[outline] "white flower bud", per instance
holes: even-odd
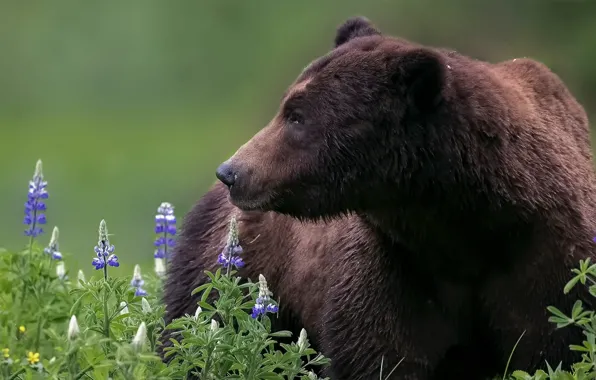
[[[135,350],[135,351],[140,352],[145,341],[147,336],[147,331],[145,322],[142,322],[138,329],[136,334],[132,341],[132,345]]]
[[[64,279],[66,274],[65,266],[63,261],[61,261],[56,264],[56,274],[59,279]]]
[[[78,282],[77,280],[78,287],[81,287],[81,282],[86,283],[86,279],[83,271],[81,270],[79,270],[77,276]]]
[[[202,308],[199,306],[198,306],[195,312],[194,317],[195,320],[198,320],[199,316],[202,311]]]
[[[297,344],[299,348],[300,352],[304,351],[306,348],[308,342],[307,341],[307,334],[305,329],[303,328],[302,328],[299,336]]]
[[[49,245],[51,247],[56,247],[58,246],[59,230],[57,226],[56,225],[53,229]]]
[[[120,307],[121,309],[119,314],[121,315],[126,314],[130,313],[129,312],[126,301],[125,303],[123,300],[120,304]]]
[[[219,325],[217,321],[213,319],[212,318],[210,327],[212,331],[216,331],[219,327]]]
[[[67,335],[68,340],[74,340],[78,335],[80,331],[78,326],[77,319],[75,315],[72,315],[69,323]]]
[[[165,269],[164,259],[158,258],[156,258],[155,261],[155,273],[160,277],[164,277],[166,273],[166,267]]]
[[[152,309],[149,303],[146,299],[147,298],[143,297],[141,302],[142,306],[142,312],[146,314],[151,312],[152,310]]]
[[[39,159],[36,164],[34,175],[35,178],[43,178],[43,170],[42,161],[43,160]]]

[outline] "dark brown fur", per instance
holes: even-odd
[[[197,307],[189,292],[205,280],[202,270],[215,267],[217,255],[223,247],[228,220],[237,211],[246,267],[240,274],[254,279],[263,272],[281,303],[281,324],[296,331],[303,325],[319,348],[333,360],[329,373],[333,380],[378,378],[382,355],[386,373],[405,355],[391,379],[444,379],[457,378],[478,379],[501,372],[517,339],[526,331],[512,358],[510,368],[532,371],[546,363],[568,365],[578,357],[567,348],[570,343],[581,343],[582,336],[576,328],[557,329],[548,321],[547,306],[554,305],[567,313],[578,296],[591,306],[591,300],[584,290],[565,296],[562,291],[579,259],[593,256],[592,236],[596,230],[594,205],[596,190],[586,113],[559,78],[543,65],[527,58],[493,64],[383,35],[365,19],[351,19],[338,30],[335,49],[306,68],[284,96],[277,116],[225,163],[235,176],[228,193],[220,183],[202,198],[186,218],[180,242],[172,263],[165,293],[169,320]]]

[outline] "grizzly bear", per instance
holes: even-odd
[[[592,299],[581,286],[566,295],[562,290],[578,260],[593,257],[592,237],[596,229],[595,199],[596,187],[586,112],[559,78],[544,65],[528,58],[490,64],[456,52],[425,46],[383,34],[365,18],[351,18],[337,29],[334,49],[305,68],[283,96],[278,112],[271,121],[216,170],[219,182],[189,212],[170,268],[165,296],[168,320],[195,311],[196,299],[189,296],[192,289],[206,280],[202,270],[215,268],[231,215],[237,214],[245,264],[239,275],[255,280],[261,272],[280,301],[279,326],[294,330],[305,327],[316,347],[332,360],[325,373],[334,380],[378,379],[381,370],[392,379],[483,379],[502,373],[517,341],[508,369],[533,371],[548,364],[568,366],[579,357],[567,345],[582,343],[581,330],[571,327],[559,329],[548,320],[547,306],[555,306],[568,314],[577,298],[592,308]]]

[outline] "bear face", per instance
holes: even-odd
[[[227,161],[218,168],[217,176],[229,186],[231,203],[244,210],[276,211],[296,217],[311,219],[331,217],[343,213],[381,207],[387,192],[386,184],[392,182],[407,160],[395,159],[395,147],[384,143],[400,137],[419,116],[429,114],[440,104],[446,73],[445,65],[440,55],[402,40],[385,38],[366,20],[359,18],[350,20],[339,28],[335,41],[337,46],[332,52],[310,64],[284,94],[278,111],[270,123],[243,146]]]

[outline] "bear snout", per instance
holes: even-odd
[[[229,188],[234,184],[237,177],[236,172],[233,167],[228,161],[224,161],[216,170],[216,177],[224,184]]]

